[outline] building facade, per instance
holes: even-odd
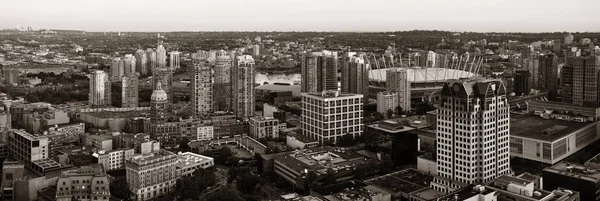
[[[174,51],[170,52],[169,53],[169,67],[176,69],[180,68],[180,52]]]
[[[214,107],[214,111],[232,111],[232,103],[233,99],[232,90],[232,82],[231,78],[232,74],[232,67],[233,63],[232,58],[223,51],[221,54],[216,56],[216,62],[214,70],[213,100]]]
[[[254,84],[255,78],[255,72],[254,59],[249,55],[245,55],[239,56],[234,61],[233,73],[234,104],[234,112],[237,118],[248,118],[254,116],[255,110]]]
[[[529,83],[529,79],[531,75],[530,76],[529,70],[525,69],[519,69],[515,71],[514,76],[514,92],[516,96],[527,95],[530,93],[531,89]]]
[[[137,72],[141,75],[147,75],[148,73],[148,58],[147,54],[144,50],[140,49],[139,49],[135,52],[136,66],[136,72]]]
[[[302,58],[301,69],[302,82],[301,85],[301,92],[308,93],[319,93],[325,90],[338,90],[337,81],[337,73],[338,59],[337,52],[325,51],[320,52],[315,52],[305,53]]]
[[[539,85],[542,85],[535,88],[542,90],[548,91],[548,98],[553,101],[556,101],[558,98],[558,77],[559,79],[558,72],[558,58],[553,54],[548,54],[546,55],[541,55],[539,58]]]
[[[411,110],[411,87],[410,82],[408,79],[408,74],[406,70],[397,68],[389,69],[386,73],[386,91],[389,92],[396,93],[398,96],[398,104],[403,110],[407,111]]]
[[[169,101],[173,101],[173,95],[174,91],[172,90],[173,82],[173,76],[174,70],[171,68],[161,67],[163,68],[158,67],[160,68],[155,68],[153,72],[152,82],[153,90],[157,90],[157,82],[161,82],[162,86],[161,84],[162,90],[163,90],[167,93]]]
[[[270,138],[278,138],[280,133],[282,132],[282,130],[286,128],[286,124],[284,123],[280,123],[279,120],[271,117],[253,117],[251,118],[250,119],[250,136],[255,139]]]
[[[600,106],[600,99],[599,92],[600,88],[598,82],[600,81],[599,77],[600,67],[597,63],[598,58],[592,57],[574,57],[568,59],[566,64],[563,66],[561,76],[561,93],[564,102],[571,101],[571,103],[578,105],[594,106],[596,107]]]
[[[111,197],[108,178],[104,168],[99,165],[94,165],[92,166],[83,166],[72,170],[62,171],[58,179],[56,190],[56,201],[62,201],[81,200],[90,201],[95,200],[104,201],[108,201]]]
[[[212,63],[206,60],[193,60],[193,71],[191,77],[192,92],[191,96],[191,100],[193,112],[193,115],[198,116],[203,116],[211,114],[214,110],[213,109],[213,94],[214,74],[213,67]]]
[[[126,176],[129,189],[138,201],[149,200],[173,191],[175,188],[176,182],[178,178],[177,169],[177,164],[178,162],[177,155],[167,151],[161,151],[161,152],[145,155],[136,155],[130,160],[126,161]]]
[[[90,106],[95,107],[109,107],[111,104],[111,85],[110,80],[107,73],[103,71],[95,71],[88,77],[90,78],[89,91],[89,102]]]
[[[129,160],[133,157],[135,153],[133,148],[127,148],[123,149],[119,149],[110,151],[103,151],[105,150],[100,151],[93,155],[98,158],[98,164],[102,165],[104,169],[108,171],[113,170],[125,168],[125,160]]]
[[[509,174],[510,169],[509,154],[509,138],[510,134],[509,125],[509,108],[504,84],[499,80],[474,79],[476,80],[458,81],[446,83],[441,92],[441,103],[438,109],[437,126],[437,155],[438,175],[431,184],[432,188],[444,192],[453,191],[469,184],[486,183],[491,181],[502,175]]]
[[[122,90],[121,88],[122,94],[122,100],[121,107],[126,108],[133,108],[138,107],[138,97],[139,91],[138,87],[139,83],[138,78],[138,74],[136,73],[133,73],[123,76],[122,81]]]
[[[370,65],[365,60],[366,54],[358,54],[346,53],[342,59],[341,89],[341,93],[345,93],[362,94],[364,99],[363,101],[364,105],[369,103],[369,77]]]
[[[396,112],[397,107],[399,106],[398,99],[398,95],[397,93],[379,92],[377,95],[377,112],[386,115],[390,109],[392,112]]]
[[[341,94],[337,91],[325,91],[319,94],[302,93],[302,131],[305,136],[318,140],[320,144],[337,142],[337,138],[341,137],[345,135],[350,135],[354,138],[362,135],[363,129],[363,112],[362,105],[363,98],[361,94]]]
[[[167,53],[163,45],[161,44],[159,44],[156,49],[156,54],[157,68],[165,68],[166,66]]]

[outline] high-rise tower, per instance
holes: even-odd
[[[139,93],[138,87],[139,83],[138,80],[139,74],[137,73],[131,73],[133,74],[128,74],[122,77],[122,103],[121,107],[124,108],[129,108],[138,107],[138,91]]]
[[[116,57],[118,58],[113,58],[111,63],[110,70],[110,78],[112,82],[120,82],[124,74],[125,69],[125,65],[124,61],[120,58]]]
[[[537,89],[548,91],[548,98],[553,101],[556,101],[558,98],[558,58],[553,54],[548,54],[544,55],[539,55],[539,74],[538,78],[539,80]]]
[[[157,55],[155,51],[153,49],[149,48],[146,50],[147,60],[147,66],[149,73],[153,73],[155,68],[157,68],[158,64],[157,63]]]
[[[124,67],[123,76],[135,73],[136,71],[136,61],[135,57],[131,54],[126,54],[122,60],[124,64]]]
[[[575,57],[571,58],[568,58],[567,62],[563,67],[561,71],[561,95],[563,102],[569,102],[573,104],[591,106],[596,107],[600,107],[600,70],[599,57]]]
[[[174,51],[170,52],[169,53],[169,67],[176,69],[180,68],[180,52]]]
[[[408,74],[407,70],[400,68],[393,68],[386,71],[386,91],[393,93],[397,93],[398,97],[398,105],[403,109],[401,110],[407,111],[411,110],[411,85],[408,79]]]
[[[136,64],[136,72],[137,72],[141,75],[147,75],[148,73],[148,69],[147,67],[148,61],[146,52],[140,49],[135,52]]]
[[[202,115],[207,115],[213,113],[213,85],[214,81],[213,64],[207,60],[203,59],[195,59],[193,62],[193,72],[191,78],[192,91],[191,98],[192,106],[193,110],[193,114],[197,116]]]
[[[97,70],[93,72],[89,77],[90,82],[89,87],[89,104],[93,107],[107,107],[111,105],[111,85],[109,77],[106,72]]]
[[[437,157],[438,175],[431,184],[432,188],[444,192],[450,192],[466,185],[473,184],[487,183],[503,175],[509,174],[510,170],[509,144],[510,130],[509,108],[505,87],[501,80],[473,79],[475,80],[455,80],[445,84],[441,92],[441,102],[438,108],[437,125]]]
[[[302,59],[301,74],[302,78],[301,91],[309,93],[319,92],[326,90],[338,90],[337,81],[337,77],[338,59],[337,52],[325,51],[317,52],[305,53]]]
[[[173,90],[171,90],[173,81],[173,76],[174,70],[171,68],[164,67],[166,68],[157,68],[154,70],[152,80],[153,78],[153,89],[157,89],[156,87],[158,82],[161,82],[162,86],[162,88],[168,95],[168,100],[173,101]]]
[[[350,54],[346,53],[342,58],[343,62],[342,61],[341,90],[344,93],[362,94],[364,99],[362,103],[368,104],[369,88],[369,80],[368,75],[370,68],[370,64],[366,63],[365,60],[366,55],[362,54],[358,55],[350,53]]]
[[[157,67],[161,68],[166,67],[166,51],[162,44],[159,44],[156,49]]]
[[[232,102],[233,98],[232,91],[232,83],[231,79],[232,73],[232,68],[233,62],[231,57],[224,51],[222,52],[218,52],[216,58],[216,62],[214,70],[214,81],[213,102],[215,111],[232,111]]]
[[[234,109],[235,115],[239,118],[248,118],[254,116],[255,107],[254,106],[255,97],[254,96],[254,84],[255,78],[254,59],[249,55],[243,55],[241,56],[237,56],[235,60],[234,59],[233,74],[234,104]]]

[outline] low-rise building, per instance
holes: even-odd
[[[142,155],[136,155],[130,160],[126,161],[126,176],[129,189],[135,197],[137,201],[149,200],[173,191],[175,188],[176,180],[178,179],[177,168],[178,159],[176,154],[162,150],[163,151]]]
[[[386,115],[390,110],[394,113],[398,112],[397,111],[398,103],[398,94],[396,93],[379,92],[377,95],[377,112]]]
[[[279,120],[271,117],[253,117],[251,118],[250,119],[250,136],[255,139],[270,138],[278,138],[282,130],[286,128],[286,124],[284,123],[280,123]]]
[[[112,151],[113,149],[113,137],[110,135],[89,135],[87,136],[86,136],[84,144],[88,146],[94,147],[98,149],[108,151]]]
[[[537,161],[549,164],[554,164],[560,161],[591,144],[600,138],[599,129],[600,125],[597,121],[589,122],[581,122],[565,120],[546,118],[528,114],[526,115],[511,115],[510,138],[510,156],[517,157]]]
[[[305,136],[294,132],[295,133],[288,134],[286,137],[286,145],[291,148],[294,149],[304,149],[316,147],[318,146],[318,141]]]
[[[79,200],[90,200],[108,201],[111,195],[110,192],[108,178],[102,165],[95,165],[91,166],[84,166],[72,170],[62,171],[59,177],[56,188],[56,201],[70,201],[74,199]]]
[[[556,189],[561,188],[572,189],[576,189],[579,193],[581,200],[600,200],[600,169],[597,168],[564,162],[560,162],[543,170],[542,174],[543,180],[543,189]]]
[[[525,175],[514,176],[505,175],[501,176],[485,187],[498,192],[498,200],[542,201],[550,200],[573,201],[579,201],[579,193],[574,191],[562,188],[557,188],[556,190],[548,191],[536,188],[535,182],[523,177]]]
[[[129,148],[133,148],[136,154],[147,154],[159,151],[160,149],[160,142],[155,141],[150,139],[150,135],[140,133],[138,134],[131,134],[123,134],[119,135],[114,138],[116,147],[120,149]]]
[[[98,158],[98,164],[102,165],[106,171],[121,169],[125,167],[125,162],[126,160],[130,160],[134,155],[134,149],[130,148],[126,148],[124,149],[120,149],[109,151],[101,150],[96,153],[92,155]]]
[[[183,177],[192,176],[194,172],[198,169],[204,169],[209,168],[214,166],[214,160],[213,158],[197,154],[190,152],[186,152],[182,153],[178,153],[177,156],[178,161],[177,166],[177,170],[179,177]]]
[[[369,185],[357,180],[338,183],[312,190],[314,196],[320,198],[325,201],[355,200],[383,201],[391,201],[391,193],[385,190],[373,185]]]

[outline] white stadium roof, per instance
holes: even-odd
[[[454,69],[436,68],[418,68],[420,67],[412,68],[404,68],[396,67],[398,68],[407,70],[408,78],[410,82],[422,83],[425,82],[436,82],[454,79],[467,78],[474,77],[475,75],[474,73],[466,71]],[[388,69],[374,69],[369,71],[369,80],[371,81],[386,82],[386,73]]]

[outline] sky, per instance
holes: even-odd
[[[421,30],[471,31],[480,32],[499,32],[600,31],[600,0],[220,0],[0,0],[0,29],[14,28],[18,25],[43,28],[94,31],[257,31],[350,31],[367,32]]]

